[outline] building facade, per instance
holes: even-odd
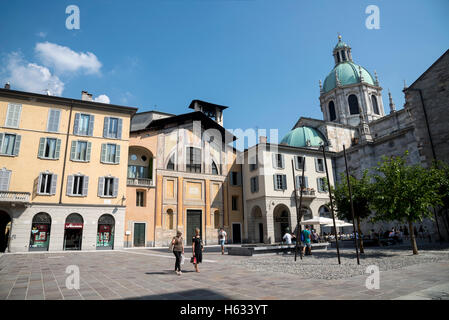
[[[83,91],[81,100],[63,98],[12,90],[8,88],[0,89],[0,179],[0,234],[7,234],[2,240],[2,249],[10,252],[70,250],[90,250],[123,248],[123,240],[126,198],[126,168],[123,164],[127,162],[130,119],[137,109],[133,108],[93,102],[89,93]]]

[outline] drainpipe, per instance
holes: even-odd
[[[67,155],[69,138],[70,132],[70,128],[72,115],[73,107],[73,99],[70,105],[70,107],[69,120],[67,129],[66,140],[65,150],[64,157],[62,174],[61,181],[60,195],[59,200],[59,204],[62,204],[62,200],[63,188],[65,177],[65,172]]]

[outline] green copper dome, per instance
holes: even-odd
[[[346,61],[336,65],[329,74],[324,81],[323,85],[323,89],[325,93],[330,91],[337,87],[336,74],[341,85],[348,85],[362,82],[360,80],[359,65],[356,64],[350,61]],[[363,78],[363,82],[373,85],[375,85],[375,81],[369,72],[365,68],[360,66],[361,71]]]
[[[321,133],[317,129],[310,127],[306,127],[304,126],[296,128],[288,133],[284,136],[280,143],[294,147],[319,147],[323,143],[325,143],[325,139]]]

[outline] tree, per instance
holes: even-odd
[[[418,250],[415,237],[413,230],[413,223],[420,221],[427,217],[433,220],[433,216],[429,208],[442,204],[437,188],[438,182],[437,176],[433,169],[426,169],[419,165],[407,165],[405,159],[409,152],[406,152],[404,157],[383,157],[383,162],[378,165],[375,169],[378,173],[374,175],[374,180],[371,203],[372,208],[376,211],[373,221],[398,221],[409,224],[410,238],[413,254],[418,254]]]
[[[371,213],[369,202],[371,195],[371,189],[370,178],[368,174],[368,170],[364,170],[361,178],[357,180],[354,176],[349,176],[351,187],[354,210],[354,216],[356,219],[358,233],[360,241],[359,240],[360,253],[364,253],[363,240],[361,236],[361,221],[367,218]],[[337,215],[339,219],[344,219],[351,222],[353,219],[351,209],[348,184],[346,175],[342,172],[341,177],[341,183],[337,184],[333,191],[337,210]]]
[[[441,199],[442,204],[438,211],[438,216],[440,216],[447,233],[449,234],[449,226],[448,228],[449,222],[449,167],[446,163],[439,161],[441,162],[435,162],[432,167],[436,176],[438,188],[438,193]]]

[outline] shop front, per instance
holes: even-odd
[[[48,251],[50,239],[51,221],[51,217],[46,213],[42,212],[37,214],[33,217],[30,238],[29,251]]]
[[[115,221],[114,217],[108,214],[104,214],[99,218],[98,223],[97,239],[96,244],[97,250],[112,250],[114,242],[114,233]]]
[[[81,250],[82,238],[83,228],[84,222],[82,216],[76,213],[71,213],[66,219],[65,225],[64,240],[64,250]]]

